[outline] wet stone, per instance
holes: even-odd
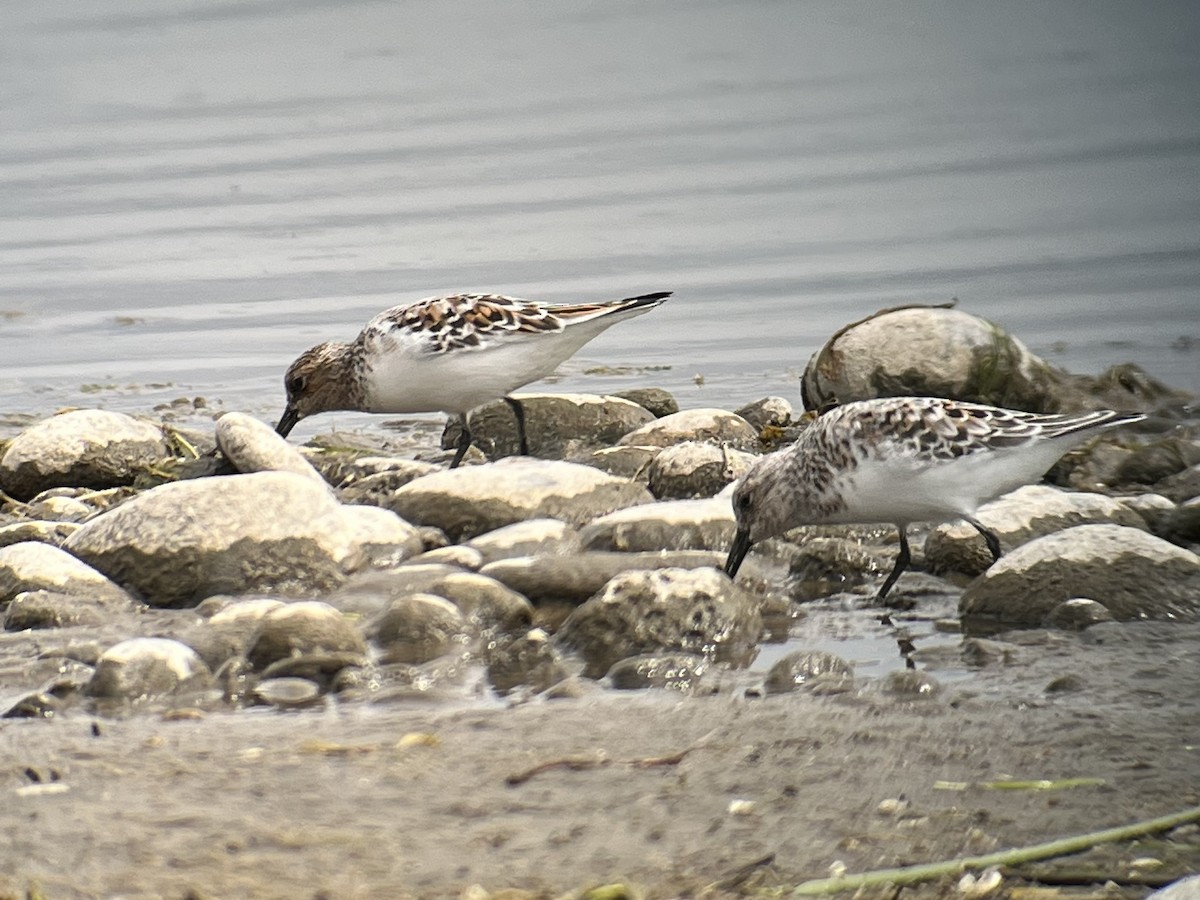
[[[336,494],[343,503],[387,507],[391,495],[400,488],[420,478],[437,471],[441,471],[441,467],[431,463],[405,460],[400,462],[411,463],[405,466],[397,465],[387,470],[350,479],[337,488]]]
[[[1164,479],[1154,486],[1156,491],[1176,502],[1181,503],[1200,497],[1200,465],[1195,465],[1181,472]]]
[[[649,411],[654,417],[659,418],[679,412],[679,405],[674,395],[664,389],[652,387],[648,388],[636,388],[624,391],[615,392],[612,396],[628,400],[635,403]]]
[[[262,703],[283,708],[295,708],[309,705],[319,700],[321,694],[319,685],[309,679],[293,677],[280,677],[260,680],[254,687],[252,692],[255,699]]]
[[[577,553],[581,548],[578,530],[564,522],[555,519],[541,518],[515,523],[483,534],[467,542],[467,546],[479,552],[486,563],[513,557],[540,555],[565,555]]]
[[[74,626],[97,626],[111,622],[119,612],[131,612],[135,607],[132,601],[126,598],[118,599],[42,590],[18,593],[10,602],[4,615],[4,630],[16,631]]]
[[[284,472],[266,472],[160,485],[89,521],[69,538],[63,547],[120,583],[130,585],[153,606],[191,605],[212,594],[279,592],[302,596],[330,590],[342,582],[349,571],[366,566],[374,553],[405,555],[419,546],[414,529],[390,513],[371,507],[342,507],[325,487],[310,479]]]
[[[300,601],[286,604],[269,611],[261,618],[258,631],[247,653],[247,659],[256,670],[262,671],[274,663],[291,657],[334,652],[365,655],[367,648],[362,638],[348,619],[332,606],[318,601]]]
[[[1110,524],[1145,530],[1145,519],[1118,499],[1090,492],[1069,492],[1045,485],[1027,485],[983,506],[977,512],[978,520],[996,534],[1005,554],[1035,538],[1061,531],[1072,526],[1088,524]],[[924,549],[927,565],[934,572],[953,571],[971,575],[978,575],[992,565],[992,557],[979,533],[965,521],[939,525],[925,541]]]
[[[736,449],[749,450],[757,448],[758,436],[754,428],[738,416],[728,411],[715,408],[700,408],[684,410],[653,421],[625,435],[618,443],[623,446],[669,447],[687,441],[704,441],[728,445]]]
[[[59,593],[66,593],[115,602],[131,600],[130,595],[96,570],[65,551],[41,542],[23,542],[0,548],[0,605],[9,602],[19,593],[43,590]]]
[[[739,666],[749,664],[762,631],[762,619],[755,599],[718,570],[710,568],[691,570],[673,568],[654,571],[627,571],[611,579],[597,595],[572,612],[557,635],[564,645],[578,651],[585,661],[585,675],[600,678],[620,659],[658,651],[699,653]]]
[[[731,503],[728,497],[724,496],[701,500],[677,500],[632,507],[597,518],[581,529],[580,538],[584,550],[634,552],[651,552],[667,550],[698,550],[727,551],[732,541],[735,527]]]
[[[1115,473],[1118,482],[1124,484],[1153,485],[1200,463],[1200,442],[1171,435],[1136,448],[1123,461]]]
[[[1011,645],[998,641],[979,638],[967,638],[962,643],[959,649],[959,656],[962,662],[970,667],[977,668],[998,664],[1005,665],[1013,663],[1017,657],[1017,649]]]
[[[608,474],[633,481],[644,482],[648,480],[649,466],[663,448],[639,446],[619,446],[602,448],[593,452],[590,457],[581,461]]]
[[[604,474],[590,467],[559,461],[512,458],[489,464],[439,472],[414,481],[395,492],[388,506],[405,520],[421,525],[434,525],[442,529],[455,541],[466,540],[518,521],[549,517],[577,525],[614,510],[649,502],[653,497],[642,487]]]
[[[647,471],[649,489],[658,499],[682,499],[714,497],[729,484],[741,477],[758,457],[752,454],[715,444],[689,441],[665,448],[655,456]]]
[[[348,489],[360,486],[369,481],[381,492],[389,492],[416,478],[438,471],[441,467],[433,463],[392,456],[365,455],[357,451],[339,452],[331,450],[308,447],[299,447],[298,451],[306,461],[322,475],[326,481],[339,489]]]
[[[1151,532],[1166,539],[1171,539],[1162,533],[1160,525],[1176,508],[1176,503],[1161,494],[1151,493],[1130,496],[1124,496],[1119,499],[1122,504],[1140,515]]]
[[[495,690],[504,696],[521,687],[533,693],[541,693],[566,678],[567,670],[557,649],[543,629],[533,628],[522,634],[498,637],[488,642],[483,653],[489,681]]]
[[[28,541],[58,545],[80,526],[74,523],[55,521],[35,521],[17,522],[0,527],[0,547]]]
[[[892,672],[883,680],[882,689],[886,694],[905,699],[927,699],[935,697],[941,692],[941,685],[934,677],[925,672],[909,669]]]
[[[281,678],[302,678],[324,685],[347,670],[362,668],[367,661],[363,654],[350,650],[343,651],[321,651],[297,654],[275,661],[261,671],[262,679]]]
[[[1033,540],[1004,557],[967,587],[960,602],[960,615],[1022,627],[1037,628],[1057,605],[1081,595],[1101,603],[1117,620],[1195,618],[1200,612],[1200,556],[1138,529],[1112,525],[1082,525]]]
[[[1200,543],[1200,498],[1196,498],[1181,505],[1167,513],[1157,525],[1156,533],[1175,544],[1194,547]]]
[[[613,688],[620,690],[637,690],[653,688],[672,690],[684,693],[692,693],[699,689],[702,679],[711,667],[711,661],[702,655],[677,653],[673,654],[644,654],[619,660],[609,670],[606,676]]]
[[[103,410],[74,410],[45,419],[24,430],[9,442],[0,460],[0,489],[20,500],[26,500],[47,489],[59,486],[99,488],[131,484],[137,475],[170,454],[160,427],[124,414]]]
[[[49,495],[43,494],[31,500],[24,513],[30,517],[60,523],[80,523],[94,513],[94,509],[74,497],[59,495]]]
[[[769,396],[755,401],[735,410],[735,414],[747,421],[751,426],[760,432],[767,427],[781,428],[788,425],[791,421],[793,413],[793,407],[785,398],[774,396]]]
[[[1056,410],[1061,374],[1029,351],[1021,341],[987,320],[954,309],[918,306],[883,310],[836,333],[808,362],[801,382],[805,409],[815,410],[830,402],[841,403],[887,396],[931,396],[978,402],[1002,407],[1044,412]]]
[[[273,428],[249,415],[238,412],[230,412],[221,416],[216,423],[215,430],[218,446],[226,458],[237,471],[245,474],[270,471],[289,472],[311,480],[325,488],[329,487],[326,481],[289,442],[275,432]]]
[[[396,598],[368,631],[371,640],[382,649],[384,663],[402,663],[416,665],[427,662],[466,646],[473,638],[473,629],[467,619],[454,604],[442,597],[424,593],[415,593]]]
[[[518,393],[509,395],[520,402],[524,413],[526,435],[530,456],[557,460],[582,445],[594,447],[612,445],[627,433],[652,420],[654,415],[637,403],[617,397],[588,394],[561,394]],[[471,411],[469,422],[473,445],[479,447],[489,459],[514,456],[520,452],[515,414],[507,402],[497,399]],[[456,446],[462,426],[451,418],[442,439],[442,447],[448,449]]]
[[[789,582],[793,598],[800,601],[821,598],[887,574],[894,564],[898,547],[873,544],[864,545],[860,540],[840,537],[810,537],[789,558]]]
[[[769,694],[787,693],[806,686],[812,686],[818,682],[847,686],[852,685],[854,676],[853,667],[842,658],[826,651],[795,651],[779,659],[768,672],[765,681],[765,688]]]
[[[606,583],[620,573],[637,570],[654,570],[666,568],[686,568],[693,569],[720,566],[724,560],[724,553],[717,551],[648,551],[641,553],[606,552],[583,552],[574,556],[536,556],[497,561],[484,567],[480,574],[496,579],[534,602],[583,602],[603,588]]]
[[[1104,605],[1087,598],[1072,598],[1055,605],[1046,616],[1043,624],[1047,627],[1068,630],[1081,631],[1097,623],[1114,621],[1114,616]]]
[[[456,544],[428,551],[408,560],[405,564],[412,565],[444,565],[469,571],[477,571],[484,563],[484,557],[479,551],[462,544]]]
[[[102,654],[87,690],[91,696],[130,701],[176,693],[187,690],[198,690],[206,686],[211,677],[208,669],[193,649],[177,641],[161,638],[133,638],[114,645]]]

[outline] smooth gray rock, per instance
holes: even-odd
[[[662,449],[652,460],[647,471],[649,489],[658,499],[688,499],[714,497],[728,485],[742,476],[758,456],[731,448],[703,442],[688,441]]]
[[[170,454],[160,427],[124,414],[102,410],[74,410],[45,419],[24,430],[10,441],[0,460],[0,489],[20,500],[26,500],[47,489],[60,486],[100,488],[131,484],[138,474]]]
[[[571,556],[537,556],[500,560],[485,566],[479,574],[496,579],[536,603],[545,601],[578,603],[587,599],[603,588],[608,581],[622,572],[656,570],[666,568],[694,568],[717,567],[724,563],[726,553],[717,551],[674,551],[634,553],[590,551]]]
[[[755,401],[735,410],[735,414],[746,420],[752,427],[761,432],[765,428],[770,427],[781,428],[788,425],[792,421],[793,409],[791,403],[784,398],[775,396],[769,396]]]
[[[249,415],[239,412],[224,413],[216,422],[215,431],[218,446],[232,466],[238,471],[245,474],[274,471],[289,472],[314,481],[326,489],[330,489],[326,481],[298,450],[266,424]]]
[[[74,626],[99,626],[110,622],[121,613],[130,613],[139,607],[131,599],[100,596],[92,596],[43,590],[20,592],[9,603],[3,617],[3,626],[5,631],[16,631]]]
[[[802,395],[806,409],[814,410],[829,402],[844,403],[878,397],[907,395],[944,397],[1032,411],[1056,410],[1059,376],[1053,368],[1036,356],[1019,340],[991,322],[956,309],[920,306],[883,310],[841,329],[809,360],[802,379]]]
[[[252,691],[254,698],[264,704],[284,708],[295,708],[311,705],[320,699],[320,686],[310,679],[297,677],[279,677],[260,680],[255,684]]]
[[[361,656],[364,663],[367,647],[362,637],[349,619],[331,605],[318,601],[297,601],[270,609],[260,618],[257,632],[247,651],[247,659],[256,670],[263,671],[281,660],[323,654]]]
[[[501,559],[537,555],[564,555],[577,553],[581,548],[578,529],[556,519],[540,518],[519,522],[487,532],[468,541],[466,545],[482,554],[484,564]]]
[[[686,441],[704,441],[727,444],[737,449],[746,450],[754,449],[758,443],[758,434],[750,424],[733,413],[718,408],[698,408],[685,410],[652,421],[623,436],[618,443],[623,446],[668,447]]]
[[[436,595],[455,605],[476,628],[488,633],[517,630],[528,627],[533,615],[533,607],[527,599],[496,580],[474,572],[467,572],[443,565],[405,565],[394,570],[369,573],[355,577],[342,588],[326,597],[326,601],[340,610],[368,619],[377,618],[397,599],[418,593]]]
[[[676,653],[655,654],[651,653],[620,659],[611,667],[606,676],[613,688],[620,690],[636,690],[652,688],[672,690],[687,694],[697,691],[712,665],[711,660],[700,654]]]
[[[87,691],[91,696],[133,701],[191,690],[199,690],[207,685],[211,677],[208,669],[193,649],[178,641],[163,638],[141,637],[123,641],[107,649],[101,656]]]
[[[439,527],[455,541],[466,540],[518,521],[549,517],[577,525],[614,510],[649,502],[654,499],[644,487],[604,474],[591,467],[559,461],[512,458],[489,464],[443,471],[415,480],[396,491],[390,500],[389,507],[408,522]]]
[[[369,638],[383,650],[382,662],[416,665],[425,663],[456,650],[464,650],[475,637],[475,628],[455,605],[442,597],[426,593],[414,593],[395,599],[382,614],[368,629]]]
[[[768,671],[765,681],[765,688],[769,694],[787,693],[802,687],[809,687],[819,681],[829,685],[836,684],[847,689],[853,684],[854,668],[842,658],[825,651],[795,651],[780,658]]]
[[[865,543],[859,538],[835,536],[817,536],[806,539],[791,555],[788,564],[790,593],[797,601],[811,600],[837,592],[847,590],[865,582],[885,577],[894,565],[898,549],[896,544]]]
[[[978,520],[996,534],[1005,554],[1035,538],[1083,524],[1111,524],[1146,530],[1145,519],[1116,498],[1089,492],[1068,492],[1046,485],[1027,485],[981,507],[977,513]],[[992,565],[992,558],[981,535],[969,524],[959,521],[940,525],[931,532],[924,546],[927,567],[936,572],[953,571],[975,576]]]
[[[303,596],[329,590],[341,583],[348,572],[367,564],[369,552],[385,545],[403,552],[418,545],[414,529],[391,514],[367,507],[342,507],[326,487],[308,478],[285,472],[266,472],[167,484],[152,489],[88,522],[67,540],[63,547],[118,582],[130,586],[154,606],[184,606],[215,594],[282,593]]]
[[[618,660],[647,653],[668,652],[699,653],[740,667],[751,662],[762,630],[761,614],[755,599],[716,568],[690,570],[671,568],[654,571],[627,571],[612,578],[599,593],[570,614],[557,635],[562,644],[579,652],[585,662],[585,676],[601,678]]]
[[[641,406],[651,412],[654,417],[659,418],[679,412],[679,405],[674,395],[664,389],[651,387],[647,388],[636,388],[623,391],[614,392],[611,396],[627,399]]]
[[[520,402],[524,413],[527,440],[530,456],[546,459],[561,459],[570,447],[612,445],[625,434],[654,419],[653,414],[635,402],[617,397],[587,394],[517,393],[510,395]],[[504,400],[495,400],[471,411],[469,423],[473,445],[479,447],[489,459],[514,456],[519,452],[516,418],[511,408]],[[462,426],[451,418],[443,435],[442,446],[448,448],[456,446]]]
[[[1182,546],[1194,546],[1200,543],[1200,496],[1183,503],[1165,515],[1156,525],[1155,532],[1165,539]]]
[[[0,547],[0,604],[7,603],[20,593],[43,590],[95,598],[102,601],[127,602],[131,599],[130,595],[100,572],[63,550],[45,543],[31,541]]]
[[[1006,556],[968,586],[960,601],[960,614],[1021,627],[1037,628],[1061,602],[1083,595],[1103,605],[1117,620],[1195,618],[1200,612],[1200,556],[1136,528],[1100,524],[1078,526],[1031,541]]]
[[[519,688],[538,693],[547,690],[567,677],[568,671],[559,652],[543,628],[533,628],[519,634],[505,635],[487,643],[483,654],[487,669],[489,682],[498,693],[507,694]]]
[[[57,546],[78,528],[78,524],[69,522],[32,520],[15,522],[0,527],[0,547],[28,541],[45,543]]]
[[[1104,605],[1087,598],[1072,598],[1058,604],[1049,611],[1043,624],[1047,627],[1079,631],[1098,623],[1115,621],[1113,615]]]
[[[728,497],[716,497],[711,499],[670,501],[627,508],[598,518],[579,530],[583,549],[591,551],[650,552],[666,550],[704,550],[727,551],[733,539],[735,526],[731,503]]]
[[[653,460],[663,448],[642,446],[618,446],[604,448],[594,451],[588,458],[579,460],[611,475],[625,479],[645,483],[648,479],[649,467]]]

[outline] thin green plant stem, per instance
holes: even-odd
[[[1002,865],[1014,865],[1079,852],[1098,844],[1129,840],[1200,820],[1200,805],[1172,814],[1119,827],[1068,837],[1045,843],[973,857],[968,857],[895,869],[882,870],[804,882],[790,890],[793,896],[807,896],[827,894],[887,883],[898,885],[912,884],[970,870]]]

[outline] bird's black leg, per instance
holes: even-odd
[[[883,584],[876,597],[876,603],[883,605],[887,594],[911,561],[911,555],[906,533],[906,526],[899,525],[899,543],[900,549],[893,569]]]
[[[513,412],[517,423],[517,428],[519,443],[519,453],[523,456],[529,456],[529,449],[526,436],[525,419],[523,408],[519,401],[506,395],[503,399],[509,405]]]
[[[999,560],[1002,554],[1001,548],[998,536],[974,518],[968,517],[964,519],[977,530],[984,539],[993,558],[993,563]]]
[[[456,453],[449,467],[451,469],[457,468],[461,462],[470,446],[471,442],[471,434],[467,422],[467,418],[463,414],[461,422],[461,433],[456,448]]]

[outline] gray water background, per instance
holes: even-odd
[[[439,292],[488,289],[551,302],[603,299],[668,288],[677,294],[664,308],[607,332],[564,366],[552,389],[606,391],[653,383],[676,391],[683,406],[731,405],[778,393],[799,406],[798,376],[809,356],[840,326],[889,305],[959,299],[961,308],[998,322],[1056,364],[1085,373],[1130,360],[1177,387],[1200,389],[1200,3],[1082,2],[577,2],[568,3],[107,0],[88,4],[0,2],[0,413],[44,413],[68,404],[147,412],[171,398],[200,396],[274,420],[282,407],[281,373],[299,351],[323,339],[350,339],[377,310]],[[304,423],[297,434],[379,421],[339,413]]]

